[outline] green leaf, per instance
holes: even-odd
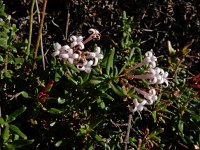
[[[10,123],[11,122],[13,121],[27,109],[27,107],[23,106],[22,107],[18,109],[11,114],[6,118],[6,122]]]
[[[112,68],[113,70],[113,65],[115,50],[115,48],[112,48],[109,53],[109,56],[107,60],[106,68],[106,72],[109,76],[110,74],[110,69]]]
[[[3,58],[0,54],[0,62],[3,62]]]
[[[3,125],[5,122],[3,118],[1,116],[0,118],[0,125]]]
[[[23,91],[21,93],[24,98],[29,98],[29,96],[27,92]]]
[[[2,137],[5,144],[7,141],[8,141],[10,132],[9,128],[9,124],[7,124],[4,129],[3,132]]]
[[[25,140],[27,139],[27,137],[18,127],[14,125],[10,125],[10,129],[16,133]]]
[[[178,124],[178,128],[182,135],[183,135],[184,122],[181,120],[179,120]]]
[[[119,96],[123,97],[124,96],[123,91],[123,89],[117,85],[115,85],[111,83],[109,84],[112,90]]]
[[[24,62],[24,58],[14,58],[15,62],[15,65],[23,64]]]
[[[7,49],[8,45],[7,46],[7,41],[8,39],[4,37],[0,37],[0,47],[5,48],[3,49]]]
[[[188,113],[190,113],[191,117],[196,120],[199,121],[200,121],[200,116],[191,112],[192,111],[187,110]]]
[[[56,72],[54,76],[54,80],[57,82],[63,77],[58,73]]]
[[[64,104],[66,101],[66,99],[61,99],[59,96],[58,100],[58,104]]]
[[[5,77],[10,79],[11,77],[12,79],[12,71],[10,70],[6,70],[5,72],[4,70],[4,75]]]
[[[176,51],[174,48],[173,50],[173,48],[170,41],[168,41],[168,49],[170,56],[175,55]]]
[[[61,140],[55,143],[55,147],[58,147],[64,142]]]
[[[10,144],[8,144],[15,148],[21,148],[27,145],[29,145],[33,143],[35,141],[33,140],[18,140],[14,141]]]
[[[49,113],[54,114],[61,114],[63,111],[60,110],[55,108],[50,108],[48,111]]]
[[[154,111],[152,113],[153,120],[154,118],[154,123],[156,123],[157,117],[157,113],[158,112]]]

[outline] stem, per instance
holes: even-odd
[[[32,34],[33,20],[33,16],[34,12],[33,14],[34,8],[35,0],[32,0],[30,14],[30,19],[29,23],[30,21],[29,30],[29,35],[27,48],[27,52],[25,60],[27,61],[30,54],[30,49]]]
[[[68,6],[67,17],[66,26],[65,37],[67,40],[68,34],[69,25],[70,17],[70,2],[68,2]]]
[[[46,10],[47,0],[43,0],[43,6],[41,16],[41,21],[39,27],[37,39],[33,55],[33,69],[37,68],[36,67],[36,63],[38,50],[40,41],[41,40],[42,30],[44,22],[45,12]]]
[[[7,71],[8,65],[8,49],[5,53],[5,62],[4,71]]]
[[[138,64],[137,64],[134,66],[127,69],[125,69],[125,73],[131,72],[130,71],[140,67],[147,64],[148,63],[146,59],[143,60],[143,61]]]
[[[40,43],[42,58],[43,70],[45,70],[45,57],[43,47],[43,43],[42,36],[41,34],[41,39]],[[38,0],[36,0],[36,5],[38,17],[38,21],[40,24],[40,13],[38,5]]]
[[[127,133],[125,139],[125,150],[128,150],[129,139],[131,126],[132,117],[133,117],[132,113],[130,113],[128,119]]]

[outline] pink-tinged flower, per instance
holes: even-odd
[[[59,57],[61,59],[68,62],[68,63],[73,64],[74,60],[74,59],[78,59],[79,55],[78,54],[73,52],[73,48],[72,50],[68,45],[63,46],[60,50],[61,51]]]
[[[60,53],[61,45],[59,43],[55,43],[54,46],[54,50],[55,50],[51,55],[54,57],[59,55]]]
[[[86,71],[84,72],[89,73],[91,72],[91,68],[94,62],[92,60],[88,61],[86,60],[82,63],[78,63],[77,68],[82,71]]]
[[[157,97],[155,89],[151,88],[153,89],[150,89],[148,93],[139,89],[135,87],[134,86],[135,91],[139,94],[143,95],[145,99],[146,98],[147,99],[147,103],[150,105],[154,104],[152,103],[155,102],[157,99]]]
[[[140,104],[137,99],[135,99],[133,100],[134,106],[135,107],[131,109],[132,114],[133,113],[137,111],[139,113],[144,110],[145,107],[143,106],[148,102],[145,100],[143,100]]]
[[[90,29],[89,29],[88,33],[91,34],[83,43],[84,44],[85,44],[92,40],[93,39],[101,40],[100,39],[100,34],[98,30],[92,28]]]
[[[146,74],[138,75],[127,75],[127,78],[130,79],[146,79],[148,80],[150,84],[161,84],[165,83],[167,87],[168,85],[168,81],[167,76],[168,78],[168,72],[164,72],[164,70],[160,68],[156,67],[157,68],[150,68],[147,72]]]
[[[70,46],[72,48],[78,46],[78,47],[80,50],[84,49],[83,38],[83,36],[77,36],[79,37],[75,36],[71,36],[70,39],[71,43],[72,42]]]
[[[145,53],[145,57],[142,62],[139,63],[134,66],[129,68],[125,70],[126,73],[130,71],[145,65],[148,65],[149,68],[155,68],[156,66],[157,57],[155,57],[151,51],[149,51]]]
[[[101,51],[100,47],[96,47],[95,52],[88,52],[87,58],[95,60],[94,61],[93,67],[94,66],[96,66],[99,60],[99,59],[103,59],[103,55],[99,52]]]

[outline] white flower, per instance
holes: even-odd
[[[76,47],[74,46],[78,46],[78,48],[82,50],[83,48],[84,50],[83,37],[81,36],[77,36],[79,37],[73,36],[71,36],[70,39],[71,43],[72,42],[70,46],[72,47],[70,48]]]
[[[89,32],[88,30],[89,34],[91,34],[93,39],[100,39],[100,34],[98,30],[91,28],[90,30],[89,28]]]
[[[146,98],[149,105],[152,105],[155,100],[156,102],[157,98],[157,97],[155,89],[151,88],[153,89],[150,89],[148,93],[139,89],[135,87],[134,86],[135,91],[139,94],[143,95],[144,97],[145,98]]]
[[[94,62],[92,60],[88,61],[86,59],[83,63],[79,63],[77,66],[78,69],[82,71],[86,71],[84,72],[89,73],[91,72],[91,68]]]
[[[139,67],[146,65],[148,65],[149,68],[155,68],[156,66],[157,57],[153,55],[154,54],[150,51],[149,51],[145,53],[145,57],[142,62],[139,63],[134,66],[130,67],[131,68],[126,69],[126,73]]]
[[[147,93],[143,96],[147,99],[148,104],[151,105],[156,101],[158,97],[157,97],[155,89],[153,89],[153,88],[149,90],[149,93]]]
[[[98,30],[92,28],[90,29],[89,29],[88,33],[91,34],[83,43],[84,44],[85,44],[92,40],[93,39],[101,40],[100,39],[100,34]]]
[[[144,107],[145,109],[144,105],[148,102],[145,100],[143,100],[140,104],[137,99],[134,99],[133,101],[134,105],[134,109],[131,110],[133,113],[137,111],[138,113],[142,111],[143,111]]]
[[[94,62],[93,66],[96,66],[99,60],[99,59],[103,59],[103,55],[101,54],[100,53],[101,50],[100,47],[96,47],[95,52],[89,52],[87,58],[95,59],[94,60]]]
[[[167,87],[168,85],[168,81],[167,76],[168,78],[168,72],[164,72],[164,70],[158,67],[154,68],[150,68],[147,72],[146,74],[138,75],[128,75],[127,78],[132,79],[148,79],[150,84],[161,84],[165,83]]]
[[[58,43],[54,43],[54,50],[55,50],[51,55],[54,57],[60,54],[61,45]]]
[[[60,50],[61,51],[59,55],[59,58],[64,59],[62,60],[69,62],[67,63],[73,64],[74,60],[74,59],[78,59],[79,55],[78,54],[73,52],[73,48],[72,50],[68,45],[63,46]]]

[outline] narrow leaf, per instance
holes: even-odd
[[[2,137],[5,144],[8,140],[9,138],[9,133],[10,133],[9,129],[9,125],[7,124],[4,129],[3,132]]]
[[[123,97],[124,96],[123,91],[124,90],[120,87],[111,83],[109,84],[112,90],[119,96]]]
[[[115,49],[113,49],[115,48],[111,49],[109,55],[106,66],[106,72],[109,76],[110,74],[110,69],[113,68],[113,63],[114,59]]]
[[[22,107],[18,109],[8,116],[6,120],[8,123],[14,121],[16,118],[17,117],[23,113],[27,108],[28,107],[23,106]]]
[[[10,129],[16,133],[25,140],[27,139],[27,137],[18,127],[14,125],[10,125]]]
[[[33,140],[15,140],[17,141],[13,141],[10,145],[15,148],[21,148],[27,145],[29,145],[33,143],[35,141]]]
[[[48,111],[49,113],[54,114],[61,114],[63,111],[60,110],[55,108],[50,108]]]

